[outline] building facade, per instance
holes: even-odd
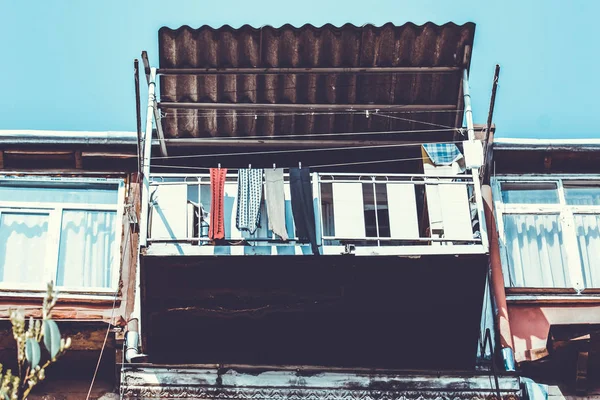
[[[600,385],[600,305],[598,295],[600,268],[598,261],[600,255],[598,223],[600,216],[598,169],[600,143],[596,140],[499,139],[494,145],[493,174],[491,181],[499,245],[498,252],[505,291],[498,296],[506,308],[505,320],[500,333],[513,349],[523,375],[528,376],[543,384],[543,390],[550,398],[565,396],[598,396]]]
[[[55,281],[61,294],[54,316],[64,334],[73,337],[73,348],[48,372],[48,379],[29,398],[86,398],[91,387],[91,398],[343,399],[502,399],[594,396],[598,373],[598,206],[598,143],[543,143],[493,140],[490,128],[473,125],[468,81],[475,24],[426,25],[262,27],[160,29],[158,67],[142,54],[148,101],[147,115],[138,115],[138,133],[52,132],[2,132],[0,158],[0,362],[8,366],[15,353],[7,311],[19,306],[35,317],[47,280]]]

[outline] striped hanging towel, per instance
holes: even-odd
[[[263,169],[240,169],[238,173],[238,191],[236,223],[237,230],[245,230],[252,234],[254,234],[259,225],[260,217],[260,210],[262,197]]]
[[[225,235],[224,228],[224,189],[227,169],[222,169],[210,168],[211,194],[211,207],[209,231],[209,238],[214,240],[217,239],[223,239]]]

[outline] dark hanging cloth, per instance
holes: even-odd
[[[211,168],[210,171],[211,193],[211,206],[209,232],[209,238],[214,240],[223,239],[225,235],[224,228],[224,188],[227,171],[225,168],[221,169]]]
[[[299,239],[305,241],[309,241],[314,255],[320,255],[316,239],[315,214],[313,199],[312,186],[310,172],[308,168],[290,168],[289,172],[290,180],[290,192],[291,196],[292,212],[296,230],[296,234]]]

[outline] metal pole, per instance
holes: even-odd
[[[472,112],[470,90],[468,80],[468,73],[466,69],[464,69],[463,72],[462,84],[464,101],[464,110],[466,122],[468,133],[468,140],[475,140],[473,117]]]
[[[166,146],[164,133],[162,128],[161,119],[161,115],[158,109],[158,104],[156,100],[156,96],[154,96],[153,105],[153,109],[156,126],[157,133],[157,137],[159,141],[159,145],[162,156],[166,157],[168,154]],[[146,51],[143,51],[141,55],[148,85],[151,81],[151,69],[148,56]],[[156,75],[152,81],[155,83]]]
[[[484,162],[485,162],[482,173],[484,182],[489,182],[491,172],[492,158],[492,150],[491,141],[493,141],[493,135],[491,135],[491,131],[492,121],[495,104],[496,95],[498,84],[500,67],[497,63],[495,70],[494,77],[487,122],[486,127],[486,134],[484,152]]]
[[[142,139],[141,116],[141,98],[140,93],[139,70],[139,63],[138,59],[134,59],[134,79],[135,85],[136,107],[136,120],[138,144],[138,158],[139,156],[138,165],[138,174],[140,174],[142,170]]]
[[[134,302],[134,306],[131,315],[131,319],[136,319],[138,322],[138,334],[141,338],[142,327],[141,314],[141,265],[140,258],[141,248],[147,246],[149,202],[149,192],[150,188],[149,181],[151,152],[152,148],[152,124],[154,113],[155,90],[156,68],[151,68],[148,87],[148,102],[145,132],[143,139],[143,147],[142,176],[143,182],[142,186],[141,203],[139,241],[136,270],[136,278]]]
[[[483,203],[479,173],[479,168],[473,168],[471,172],[472,174],[474,186],[474,190],[476,201],[480,232],[481,234],[482,245],[487,252],[489,249],[489,244],[488,240],[487,229],[484,212]],[[468,79],[468,73],[466,69],[464,69],[462,83],[464,99],[464,108],[465,118],[467,126],[468,138],[471,141],[475,140],[474,127],[471,103],[470,91]]]
[[[143,139],[143,148],[142,175],[143,181],[140,226],[140,246],[144,248],[147,244],[149,199],[149,184],[150,164],[152,140],[152,124],[154,112],[155,88],[156,68],[151,68],[148,87],[148,99],[147,114],[144,138]]]

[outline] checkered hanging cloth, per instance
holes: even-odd
[[[238,172],[238,196],[236,222],[237,229],[241,231],[245,230],[253,235],[259,225],[262,195],[263,173],[263,169],[240,169]]]
[[[454,162],[459,160],[463,158],[463,156],[458,148],[455,144],[451,143],[428,143],[423,145],[423,147],[428,156],[434,164],[439,166],[444,165],[450,165]]]

